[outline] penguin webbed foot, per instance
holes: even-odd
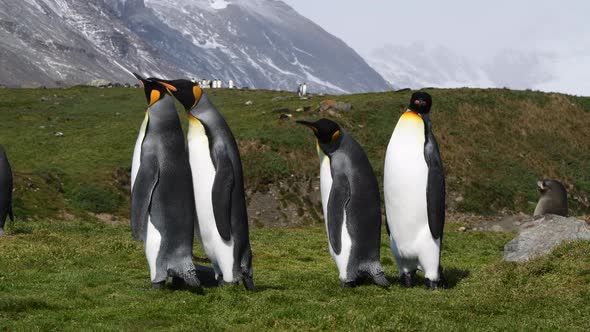
[[[164,281],[156,282],[152,282],[152,288],[155,290],[161,290],[165,288],[166,283],[165,279]]]
[[[435,281],[431,280],[427,278],[425,279],[426,285],[430,290],[433,290],[441,288],[442,289],[446,289],[448,288],[448,284],[446,279],[442,273],[442,270],[439,274],[439,279]]]
[[[342,288],[344,289],[351,288],[355,288],[358,284],[356,280],[349,280],[345,281],[341,281]]]
[[[406,288],[412,288],[413,286],[413,281],[415,274],[415,272],[406,272],[400,274],[399,279],[401,285]]]
[[[371,276],[371,277],[374,283],[378,286],[384,288],[388,288],[390,287],[390,283],[388,279],[386,277],[384,272],[379,272],[377,273]]]

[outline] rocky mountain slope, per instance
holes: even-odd
[[[279,0],[228,1],[224,0],[95,0],[84,1],[68,0],[26,0],[18,1],[0,0],[0,64],[3,69],[0,73],[0,84],[11,86],[58,86],[91,82],[94,78],[124,83],[135,81],[128,71],[138,71],[147,75],[234,80],[238,86],[269,89],[293,89],[301,82],[307,82],[311,91],[341,93],[385,90],[390,86],[354,50]]]

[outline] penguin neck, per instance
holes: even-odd
[[[171,96],[166,95],[150,106],[147,111],[149,119],[148,127],[149,125],[152,130],[155,124],[155,128],[164,128],[180,126],[180,122]]]
[[[425,125],[424,121],[420,115],[416,112],[411,110],[407,110],[400,118],[394,130],[395,136],[400,138],[404,144],[412,144],[411,142],[423,144],[425,140]]]

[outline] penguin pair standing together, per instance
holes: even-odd
[[[424,92],[417,92],[412,95],[409,108],[401,117],[394,130],[386,153],[384,179],[385,204],[391,249],[399,269],[401,284],[411,288],[413,276],[418,268],[424,270],[428,288],[445,286],[440,263],[440,254],[445,208],[445,185],[441,158],[428,115],[432,102],[431,96]],[[339,271],[339,277],[344,287],[355,285],[362,276],[370,276],[377,285],[384,287],[390,286],[380,262],[381,215],[379,190],[376,177],[365,153],[360,145],[334,121],[321,119],[316,122],[296,121],[311,128],[317,139],[317,148],[320,161],[321,197],[331,256],[335,261]]]
[[[169,81],[156,78],[145,79],[135,74],[143,84],[149,105],[136,142],[131,173],[132,198],[131,226],[136,239],[144,241],[146,255],[150,269],[151,280],[155,287],[161,287],[169,275],[176,281],[182,280],[189,286],[196,287],[200,285],[192,259],[193,238],[195,230],[208,257],[211,261],[219,284],[242,281],[247,289],[254,290],[251,252],[241,164],[236,142],[227,124],[197,84],[187,80],[177,80]],[[189,124],[186,150],[182,129],[171,95],[177,98],[188,112]]]

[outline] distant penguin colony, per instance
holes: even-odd
[[[8,217],[14,222],[14,218],[12,208],[13,177],[12,171],[4,147],[0,143],[0,236],[4,235],[4,228],[7,217]]]
[[[433,133],[429,114],[432,103],[432,97],[427,92],[417,92],[412,95],[407,111],[403,113],[394,129],[386,152],[384,170],[384,193],[387,223],[390,234],[390,246],[398,267],[400,282],[406,287],[413,287],[413,277],[417,269],[424,270],[427,286],[432,289],[445,286],[446,282],[442,273],[442,266],[440,262],[445,216],[445,181],[442,162],[436,140]]]
[[[547,214],[553,214],[563,216],[567,216],[568,214],[567,191],[563,184],[556,180],[548,179],[537,181],[537,185],[541,196],[537,204],[533,214],[535,216],[539,216]]]
[[[320,184],[321,196],[330,254],[336,263],[339,273],[339,278],[343,287],[351,287],[356,285],[361,277],[370,277],[374,283],[382,287],[390,287],[380,261],[381,213],[379,192],[377,179],[363,149],[352,136],[340,128],[339,124],[327,119],[321,119],[316,122],[296,121],[310,128],[317,138],[317,152],[320,159]]]

